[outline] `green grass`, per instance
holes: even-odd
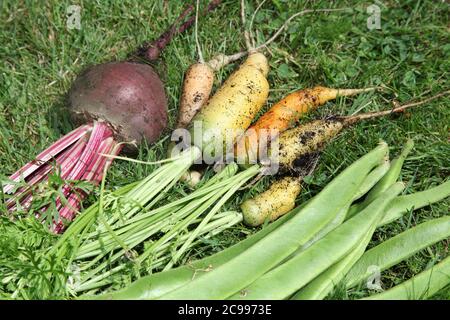
[[[177,1],[45,1],[10,1],[0,2],[0,134],[0,176],[6,177],[72,127],[66,111],[65,95],[77,74],[87,66],[113,60],[123,59],[142,43],[158,36],[181,11]],[[364,106],[365,112],[391,108],[392,99],[402,102],[434,94],[449,88],[450,50],[448,29],[449,5],[438,1],[396,1],[375,2],[381,7],[381,30],[367,30],[366,4],[359,1],[335,1],[333,7],[352,7],[353,13],[342,13],[307,15],[296,19],[279,39],[269,47],[270,67],[269,80],[272,89],[267,107],[295,89],[320,85],[335,87],[359,87],[383,85],[391,89],[383,94],[369,94],[328,104],[303,120],[338,114],[349,114]],[[381,138],[391,146],[393,156],[399,151],[408,136],[415,140],[415,148],[403,167],[402,178],[407,184],[406,192],[418,191],[435,185],[448,178],[450,171],[449,125],[450,121],[449,98],[445,97],[404,114],[360,123],[340,134],[322,153],[319,165],[298,199],[298,204],[315,194],[341,170],[373,147]],[[170,131],[175,122],[184,69],[197,59],[192,29],[174,39],[155,66],[165,83],[169,103],[170,125],[159,144],[141,146],[138,159],[150,161],[162,158]],[[208,59],[218,53],[233,53],[244,48],[238,1],[224,1],[220,8],[206,18],[200,19],[199,34],[204,56]],[[255,20],[257,39],[262,43],[289,15],[306,8],[328,8],[329,1],[306,1],[302,2],[271,0],[263,5]],[[388,288],[420,272],[432,262],[448,256],[448,240],[429,248],[382,274],[384,288]],[[450,202],[447,200],[405,217],[377,231],[371,246],[418,223],[447,214]],[[191,251],[192,258],[200,257],[222,250],[255,231],[239,224]],[[144,177],[155,168],[117,160],[108,174],[107,187],[114,188]],[[72,4],[81,4],[81,30],[66,29],[66,8]],[[241,201],[265,189],[271,179],[264,179],[250,189],[241,192],[226,206],[235,210]],[[357,298],[366,292],[359,290],[350,292],[336,292],[334,298]],[[216,89],[237,64],[227,67],[219,73],[215,85]],[[258,2],[248,1],[248,12],[253,12]],[[450,290],[444,291],[434,298],[448,299]]]

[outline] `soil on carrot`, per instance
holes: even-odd
[[[450,52],[448,26],[449,6],[443,1],[398,0],[375,2],[380,9],[380,28],[370,23],[378,18],[367,12],[368,3],[349,1],[328,2],[265,1],[255,18],[253,31],[259,44],[263,42],[291,15],[304,9],[349,7],[352,11],[305,15],[293,21],[281,37],[271,45],[268,53],[271,69],[268,77],[271,87],[269,102],[262,112],[293,90],[320,85],[339,88],[385,87],[384,92],[369,93],[350,98],[341,98],[306,116],[302,121],[333,115],[349,115],[359,111],[376,111],[391,108],[393,101],[401,102],[427,97],[449,88]],[[66,95],[77,74],[90,65],[124,59],[143,43],[157,37],[183,11],[177,0],[138,2],[128,0],[109,3],[86,1],[76,10],[69,9],[73,1],[52,1],[27,4],[4,0],[0,5],[0,144],[0,178],[4,179],[59,137],[73,128],[66,109]],[[399,115],[361,122],[344,131],[325,148],[313,173],[304,179],[302,192],[297,200],[298,205],[318,192],[339,172],[373,147],[382,139],[392,147],[391,156],[397,155],[408,136],[414,139],[415,147],[405,163],[401,178],[406,184],[406,193],[423,190],[442,182],[450,176],[449,97],[443,97],[424,106]],[[178,35],[163,53],[155,66],[164,81],[169,105],[169,128],[159,142],[152,145],[141,144],[137,159],[151,162],[164,158],[171,130],[175,125],[183,75],[188,66],[197,60],[194,33],[191,29],[183,35]],[[0,273],[32,282],[46,273],[11,257],[26,253],[30,259],[40,246],[48,245],[54,238],[33,222],[24,221],[19,225],[1,224],[4,230],[0,232]],[[215,12],[200,18],[199,35],[204,57],[208,59],[220,52],[232,54],[245,48],[238,3],[226,1]],[[445,240],[427,249],[382,273],[382,288],[389,288],[422,271],[448,255],[449,240]],[[416,224],[448,214],[449,199],[414,212],[378,230],[370,243],[370,247]],[[200,258],[222,250],[258,230],[239,224],[212,238],[204,240],[191,250],[190,259]],[[156,165],[143,165],[116,160],[107,176],[106,188],[113,189],[144,177],[154,170]],[[236,210],[242,201],[266,189],[271,179],[267,176],[248,189],[240,191],[223,210]],[[348,291],[338,288],[331,297],[338,299],[356,299],[369,293],[362,287]],[[220,70],[213,89],[218,87],[236,66],[238,62]],[[7,280],[0,283],[0,297],[7,297],[18,288],[9,287]],[[30,298],[39,297],[46,288],[37,286],[35,292],[27,292]],[[450,289],[446,288],[432,298],[449,299]],[[185,187],[177,186],[167,198],[187,192]],[[247,11],[250,15],[260,2],[248,0]],[[52,261],[48,261],[49,271],[64,274]],[[99,191],[92,194],[85,204],[93,203]],[[61,291],[55,290],[55,296],[64,291],[64,283],[60,283]],[[130,280],[124,277],[122,283]]]

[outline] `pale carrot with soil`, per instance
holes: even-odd
[[[306,89],[300,89],[288,95],[276,103],[253,124],[248,129],[246,133],[236,145],[235,152],[237,158],[242,158],[246,163],[249,159],[255,162],[259,153],[258,146],[265,146],[269,144],[271,140],[281,133],[294,126],[299,119],[306,113],[313,110],[326,103],[339,97],[345,97],[375,90],[377,88],[349,89],[338,89],[316,86],[317,87]],[[264,137],[268,141],[259,141]]]

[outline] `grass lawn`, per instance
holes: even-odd
[[[355,98],[339,99],[308,115],[303,121],[337,114],[346,115],[358,110],[373,111],[391,108],[394,99],[400,103],[429,96],[448,89],[450,64],[449,6],[445,2],[402,0],[364,2],[356,1],[296,1],[272,0],[265,3],[255,18],[254,31],[259,42],[263,42],[293,13],[307,8],[350,7],[352,12],[325,13],[305,15],[292,22],[285,33],[272,44],[267,52],[271,68],[269,75],[271,89],[267,107],[294,90],[319,85],[332,87],[353,88],[383,85],[389,89],[382,93],[365,94]],[[182,10],[178,1],[7,1],[0,2],[0,177],[7,177],[52,142],[72,128],[65,106],[66,94],[77,74],[89,65],[123,59],[141,44],[158,36]],[[313,175],[304,184],[304,189],[297,200],[299,204],[318,192],[339,172],[382,140],[392,147],[391,154],[396,155],[408,137],[415,139],[415,147],[405,164],[401,178],[406,184],[405,193],[423,190],[443,182],[450,174],[449,98],[445,97],[403,114],[359,123],[341,134],[327,146]],[[175,123],[184,70],[197,59],[193,29],[182,35],[178,35],[165,51],[155,66],[165,83],[169,105],[170,125],[159,142],[150,146],[142,145],[137,159],[151,161],[163,158],[170,133]],[[205,58],[210,58],[219,52],[231,54],[245,48],[237,1],[225,0],[217,10],[199,21],[199,36]],[[388,288],[407,279],[447,256],[449,243],[448,238],[382,273],[383,288]],[[420,210],[378,230],[372,239],[371,246],[426,220],[449,214],[450,199]],[[191,257],[197,258],[222,250],[257,230],[238,225],[201,244],[191,252]],[[116,161],[108,174],[107,188],[113,188],[146,177],[155,167],[120,161]],[[238,193],[226,206],[235,210],[243,200],[265,189],[271,178],[265,178],[250,189]],[[73,3],[81,6],[81,29],[68,29],[66,25],[66,8]],[[374,3],[381,8],[381,30],[367,29],[367,6]],[[332,298],[355,299],[368,293],[363,289],[349,291],[337,290]],[[219,74],[215,83],[216,89],[238,64],[225,67]],[[449,299],[450,291],[447,287],[434,298]],[[259,1],[247,1],[249,18]],[[0,283],[0,295],[9,295]],[[95,198],[95,192],[88,202]]]

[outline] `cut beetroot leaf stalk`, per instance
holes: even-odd
[[[65,180],[72,180],[89,181],[98,184],[93,179],[95,174],[95,170],[103,170],[103,167],[99,166],[105,163],[99,153],[103,153],[108,154],[112,148],[114,140],[110,137],[105,140],[103,140],[97,150],[98,151],[93,152],[91,157],[89,161],[83,169],[81,176],[76,175],[82,171],[78,170],[72,170],[73,176],[67,177],[69,178]],[[62,208],[59,211],[61,217],[65,218],[67,220],[71,220],[70,214],[66,214],[67,210],[72,211],[70,207],[65,209],[62,204],[60,199],[58,199],[57,208]],[[70,183],[63,187],[63,193],[66,198],[74,191]],[[84,193],[80,190],[75,190],[75,193]],[[82,160],[80,157],[80,163]]]
[[[89,181],[96,185],[97,183],[92,180],[96,172],[92,170],[104,170],[104,166],[98,166],[102,163],[105,164],[105,163],[98,153],[109,153],[115,143],[112,137],[113,133],[107,124],[102,121],[96,121],[88,142],[76,164],[67,177],[63,178],[67,180],[74,180]],[[87,195],[81,190],[72,190],[72,185],[68,184],[63,187],[62,193],[66,197],[67,201],[66,203],[62,203],[61,199],[57,199],[57,206],[60,218],[56,223],[54,231],[58,233],[62,232],[64,228],[63,219],[67,221],[71,221],[78,211],[81,206],[81,202]]]
[[[97,121],[94,126],[87,144],[77,162],[75,166],[70,172],[68,176],[62,178],[69,180],[77,180],[81,178],[88,168],[92,160],[95,156],[102,142],[113,135],[112,131],[105,122]]]
[[[26,185],[16,190],[14,184],[8,185],[3,189],[9,193],[15,191],[7,202],[8,211],[12,212],[20,207],[26,210],[30,209],[33,199],[33,186],[39,183],[48,183],[49,175],[56,171],[65,182],[62,188],[62,193],[65,199],[57,198],[55,205],[59,215],[53,225],[52,230],[57,233],[61,233],[65,229],[64,221],[72,221],[81,208],[81,202],[86,198],[87,193],[74,185],[76,181],[86,181],[95,185],[99,184],[105,171],[113,160],[102,155],[118,155],[122,148],[122,144],[118,144],[115,140],[113,131],[105,121],[95,121],[90,124],[81,126],[57,141],[50,147],[38,155],[36,159],[26,165],[9,178],[15,182],[25,181]],[[40,218],[48,210],[48,206],[39,209],[35,217]]]
[[[83,150],[82,154],[77,156],[77,161],[74,167],[66,174],[61,175],[62,179],[67,180],[85,180],[87,179],[82,179],[86,172],[89,172],[91,164],[96,157],[97,153],[101,146],[103,142],[111,137],[112,133],[108,126],[103,122],[96,122],[95,124],[88,142]],[[67,197],[71,190],[71,185],[64,185],[62,193]]]
[[[22,179],[26,179],[32,174],[48,162],[52,160],[56,157],[62,152],[82,137],[88,135],[92,129],[92,125],[88,124],[79,127],[61,138],[44,151],[37,155],[35,159],[28,163],[8,178],[12,181],[18,182]],[[12,191],[15,185],[12,184],[8,184],[3,188],[3,192],[6,194]]]
[[[45,168],[41,168],[46,170],[39,170],[33,174],[33,177],[27,183],[26,192],[22,192],[28,196],[20,200],[20,204],[23,209],[28,210],[32,203],[33,198],[32,191],[32,187],[38,183],[43,183],[48,180],[48,176],[53,170],[58,170],[59,174],[62,179],[67,179],[71,171],[74,167],[82,153],[87,143],[86,137],[82,137],[79,141],[74,144],[71,148],[63,153],[60,157],[55,160],[55,163],[48,163]],[[16,193],[12,199],[15,203],[17,198],[24,196],[20,193]],[[10,211],[14,211],[17,209],[14,205],[13,207],[8,207]],[[49,170],[46,169],[48,165]]]
[[[109,167],[112,161],[112,159],[103,156],[100,154],[105,154],[114,156],[119,154],[123,146],[117,143],[110,137],[102,141],[97,153],[94,156],[89,166],[80,180],[88,181],[97,186],[101,181],[104,173]],[[79,210],[81,206],[81,203],[87,195],[83,190],[78,189],[67,192],[65,195],[67,199],[67,203],[59,211],[60,220],[54,224],[54,233],[60,233],[65,229],[64,221],[72,221]]]
[[[28,209],[31,204],[32,200],[31,190],[34,185],[41,182],[45,182],[48,178],[48,176],[55,168],[59,168],[60,175],[62,179],[66,179],[68,175],[77,162],[87,143],[87,137],[83,136],[74,144],[72,146],[61,153],[55,158],[53,162],[48,162],[44,164],[29,177],[29,180],[26,180],[27,186],[18,190],[14,195],[15,196],[7,201],[8,210],[13,211],[17,208],[10,203],[16,203],[17,199],[20,199],[20,203],[23,209]],[[26,198],[22,198],[26,195]]]
[[[98,121],[94,125],[90,138],[84,150],[77,163],[68,176],[66,180],[75,180],[88,181],[96,185],[99,183],[93,179],[99,171],[103,172],[106,161],[100,154],[109,154],[115,145],[115,141],[112,137],[112,132],[106,123]],[[70,184],[63,186],[63,195],[67,198],[67,203],[62,203],[61,199],[57,199],[57,206],[60,218],[55,224],[54,231],[58,233],[62,232],[64,228],[64,221],[72,221],[81,206],[81,201],[88,195],[83,191],[78,189],[74,191]]]

